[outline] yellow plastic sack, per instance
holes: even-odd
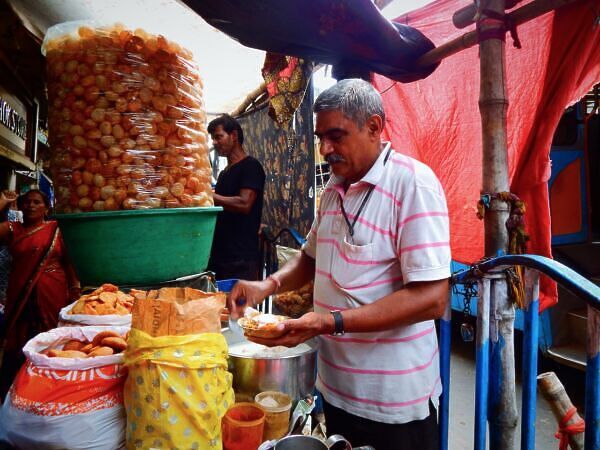
[[[127,350],[124,355],[124,362],[130,371],[125,386],[124,399],[127,415],[126,446],[130,449],[222,449],[221,434],[221,418],[234,402],[234,393],[232,387],[232,376],[227,370],[227,358],[228,350],[225,338],[219,333],[206,333],[195,335],[153,337],[135,328],[130,331]]]

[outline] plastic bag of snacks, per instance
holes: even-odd
[[[49,104],[49,141],[51,149],[50,171],[56,190],[58,212],[70,212],[198,206],[212,206],[211,176],[202,95],[202,83],[190,52],[161,36],[152,35],[140,29],[129,30],[120,25],[109,27],[94,27],[78,22],[68,22],[48,29],[43,45],[47,60],[47,76]]]
[[[146,292],[133,289],[127,294],[119,290],[117,286],[106,283],[92,292],[82,296],[75,302],[61,309],[59,313],[59,326],[66,326],[80,325],[99,326],[106,325],[119,326],[131,326],[131,311],[133,304],[136,295],[146,296]]]
[[[219,313],[225,302],[225,295],[221,293],[207,293],[188,288],[170,289],[149,292],[147,299],[135,301],[132,325],[125,358],[129,373],[125,386],[125,404],[127,412],[126,444],[128,448],[177,448],[211,450],[221,450],[221,419],[227,410],[234,402],[231,373],[227,372],[227,360],[228,350],[225,338],[220,332]]]
[[[123,327],[66,327],[39,334],[27,343],[23,350],[28,360],[18,374],[0,411],[0,440],[22,449],[54,449],[58,448],[103,450],[121,448],[124,443],[125,417],[123,405],[123,385],[126,373],[122,364],[123,335],[129,330]],[[76,344],[95,343],[96,349],[85,353],[80,345],[78,350],[69,350]]]

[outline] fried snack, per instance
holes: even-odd
[[[101,345],[104,346],[110,347],[117,351],[122,351],[126,349],[127,345],[127,344],[126,340],[120,337],[107,337],[103,339],[102,338]]]
[[[103,331],[97,334],[92,341],[93,346],[99,346],[104,339],[110,337],[120,337],[120,336],[117,332],[108,330],[107,331]]]
[[[99,332],[91,342],[76,339],[62,340],[55,342],[52,346],[40,351],[40,353],[52,357],[77,358],[84,358],[100,356],[107,356],[122,352],[127,346],[128,331],[123,337],[115,331],[108,330]]]
[[[52,349],[46,354],[50,357],[76,358],[87,358],[88,356],[87,354],[80,351],[72,350],[62,350]]]
[[[99,346],[91,351],[86,355],[89,357],[104,356],[108,356],[114,354],[115,352],[113,348],[106,346]]]
[[[313,306],[313,282],[311,281],[299,289],[285,292],[278,294],[277,295],[274,300],[275,305],[279,311],[291,317],[296,318],[312,310]]]
[[[82,351],[82,348],[86,346],[86,343],[83,342],[78,340],[73,339],[73,340],[68,341],[63,347],[63,351],[72,350],[78,351]]]
[[[50,149],[49,172],[54,183],[56,195],[56,210],[60,213],[178,207],[213,206],[206,114],[203,103],[203,84],[191,52],[162,36],[148,33],[141,29],[126,29],[122,24],[108,27],[80,27],[74,32],[49,38],[44,44],[47,64],[48,120]]]
[[[68,314],[105,315],[125,315],[130,314],[132,309],[135,295],[141,296],[145,291],[134,290],[129,294],[119,291],[117,286],[107,283],[90,293],[79,298]]]
[[[79,350],[87,354],[94,348],[94,345],[91,343],[88,343],[84,346]]]
[[[251,317],[243,317],[238,320],[238,323],[243,330],[246,336],[270,339],[278,338],[284,334],[285,330],[278,330],[277,328],[278,324],[288,319],[290,317],[270,314],[258,314]]]

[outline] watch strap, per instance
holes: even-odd
[[[344,334],[344,326],[343,319],[342,315],[340,311],[330,311],[334,319],[334,330],[332,334],[332,335],[336,336],[340,336]]]

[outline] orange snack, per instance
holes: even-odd
[[[108,356],[114,354],[115,352],[113,348],[105,346],[101,346],[94,349],[87,354],[88,357],[104,356]]]
[[[69,314],[106,315],[125,315],[130,314],[133,306],[134,296],[118,290],[117,286],[106,283],[91,293],[81,296],[69,312]],[[133,290],[134,294],[139,296],[144,291]]]
[[[107,331],[103,331],[97,334],[92,341],[92,345],[96,346],[100,345],[103,340],[104,339],[110,337],[120,337],[120,336],[117,332],[108,330]]]
[[[57,211],[62,213],[213,205],[206,114],[203,107],[202,82],[190,51],[160,36],[154,36],[142,30],[129,31],[120,26],[99,28],[78,27],[77,32],[49,38],[44,44],[47,62],[47,88],[49,100],[49,141],[52,152],[50,159],[50,173],[56,187]]]
[[[127,343],[123,338],[119,337],[107,337],[103,339],[102,338],[101,345],[103,346],[107,346],[112,348],[118,351],[122,351],[126,349],[127,345]]]

